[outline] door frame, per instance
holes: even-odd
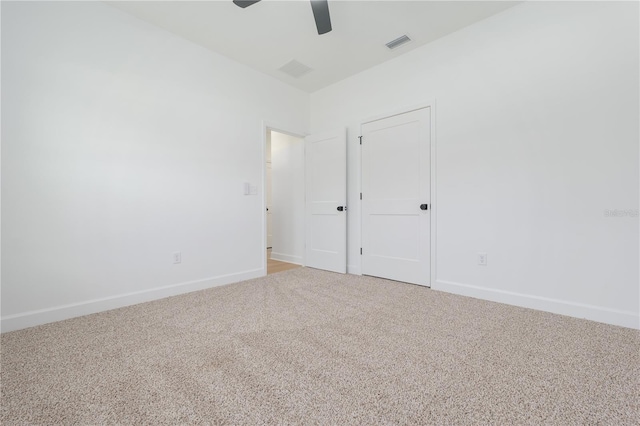
[[[436,249],[437,229],[436,225],[437,221],[437,190],[436,180],[437,176],[436,169],[436,100],[433,98],[418,104],[395,109],[388,112],[369,117],[360,121],[360,135],[363,135],[362,128],[365,124],[425,108],[430,108],[430,198],[431,202],[430,225],[430,274],[428,287],[432,287],[433,283],[436,282]],[[362,144],[358,151],[359,159],[358,164],[360,169],[358,174],[359,180],[358,185],[360,194],[362,191]],[[362,210],[362,199],[358,203],[360,222],[360,247],[362,247],[362,224],[364,220]],[[360,258],[360,270],[358,275],[363,275],[362,270],[362,258]]]
[[[304,138],[309,134],[298,129],[292,129],[288,126],[282,126],[270,120],[261,120],[261,135],[260,139],[261,147],[261,173],[262,181],[261,185],[262,191],[261,197],[262,231],[261,248],[262,246],[262,275],[266,277],[267,273],[266,244],[267,244],[267,215],[265,214],[267,205],[266,193],[267,177],[267,170],[266,166],[267,154],[266,150],[267,144],[267,132],[272,131],[303,139],[303,157],[305,154],[305,149]],[[302,266],[306,266],[305,254],[303,250],[302,257]],[[302,163],[303,175],[305,172],[305,165]],[[307,236],[303,234],[303,240]],[[305,222],[306,216],[303,220]],[[305,197],[306,200],[306,192]],[[306,230],[306,222],[305,227]]]

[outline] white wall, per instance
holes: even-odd
[[[309,95],[98,2],[2,2],[2,330],[9,330],[261,275],[264,260],[262,195],[243,196],[243,182],[250,182],[262,189],[262,119],[280,123],[288,128],[308,129]],[[182,251],[182,264],[172,265],[172,252]]]
[[[434,206],[437,217],[437,279],[432,288],[638,328],[638,253],[638,210],[639,83],[638,3],[559,3],[538,2],[522,4],[311,95],[311,132],[348,124],[349,206],[359,206],[360,178],[358,137],[363,119],[436,99],[437,199]],[[349,271],[360,271],[359,209],[349,209]],[[632,216],[606,217],[605,210],[632,210]],[[477,266],[477,252],[488,252],[488,266]]]
[[[272,187],[273,210],[272,215],[273,243],[271,257],[273,259],[291,263],[302,264],[304,251],[304,211],[305,207],[304,168],[304,140],[296,137],[277,132],[271,132]]]

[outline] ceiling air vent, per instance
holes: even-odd
[[[291,60],[291,61],[282,66],[279,70],[280,71],[290,76],[295,78],[299,78],[313,70],[309,67],[295,60]]]
[[[402,36],[395,39],[385,44],[390,49],[394,49],[411,41],[411,39],[406,35],[402,35]]]

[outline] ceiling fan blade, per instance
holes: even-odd
[[[260,1],[261,0],[233,0],[233,3],[242,8],[245,8],[254,4]]]
[[[311,0],[311,4],[316,24],[317,30],[319,35],[327,33],[331,31],[332,29],[329,11],[328,0]]]

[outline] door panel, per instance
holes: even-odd
[[[272,165],[269,161],[266,166],[267,180],[266,206],[267,212],[267,248],[272,248],[273,232],[273,217],[272,194]]]
[[[308,136],[305,140],[305,157],[306,227],[305,260],[306,266],[342,273],[346,273],[346,211],[339,211],[338,207],[346,205],[346,130],[342,130]]]
[[[362,241],[363,245],[362,264],[363,274],[423,285],[430,285],[430,210],[420,210],[420,204],[430,204],[430,107],[363,124],[362,161]]]

